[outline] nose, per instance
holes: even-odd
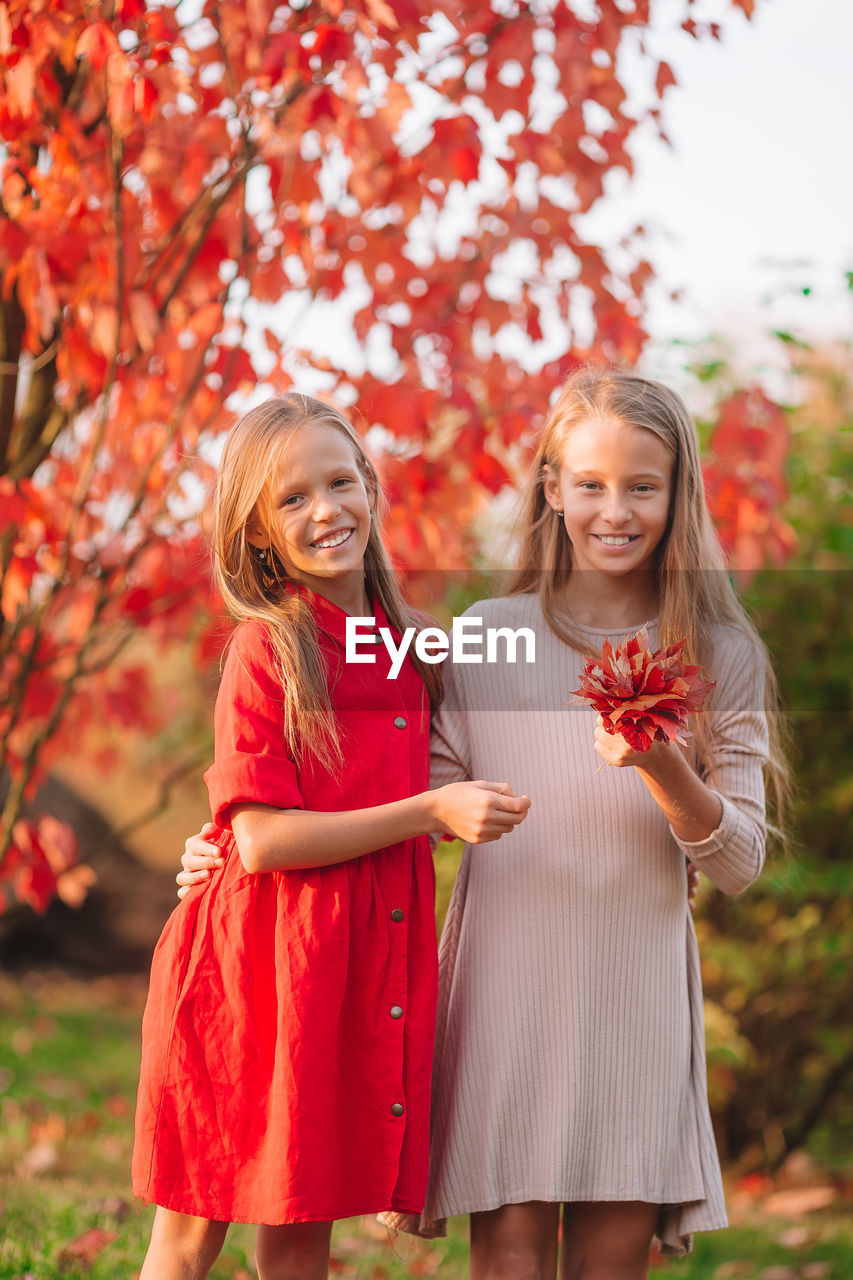
[[[627,495],[620,490],[610,490],[607,494],[601,513],[604,520],[613,525],[622,525],[630,519],[631,513]]]
[[[335,518],[341,512],[341,506],[334,494],[330,492],[325,492],[316,494],[312,507],[312,517],[315,523],[323,523]]]

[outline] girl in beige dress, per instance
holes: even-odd
[[[535,662],[445,663],[445,699],[432,727],[433,786],[462,778],[501,777],[532,798],[531,815],[510,841],[485,849],[466,847],[442,936],[429,1189],[421,1218],[387,1217],[396,1227],[436,1235],[449,1215],[471,1214],[471,1275],[477,1280],[553,1280],[558,1269],[562,1280],[644,1280],[652,1237],[670,1254],[685,1253],[693,1231],[722,1227],[726,1219],[706,1092],[700,972],[685,883],[688,857],[726,893],[745,889],[762,869],[765,835],[764,772],[776,786],[785,778],[772,730],[775,684],[764,649],[733,594],[706,511],[695,428],[680,398],[663,386],[627,372],[583,370],[569,378],[547,420],[533,468],[523,523],[520,564],[506,597],[472,606],[483,627],[527,629],[535,635]],[[584,657],[646,624],[653,648],[687,637],[688,660],[700,662],[716,687],[695,722],[691,750],[656,742],[643,754],[606,730],[589,707],[570,704]],[[202,841],[189,841],[184,884],[206,865]]]

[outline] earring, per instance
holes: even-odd
[[[564,511],[561,509],[554,509],[556,514],[557,514],[558,518],[563,519],[564,517]]]
[[[267,558],[267,553],[265,548],[259,548],[258,553],[259,559],[263,562],[265,562]]]

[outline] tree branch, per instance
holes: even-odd
[[[138,815],[113,832],[115,838],[122,841],[163,814],[170,803],[175,786],[196,771],[210,759],[210,748],[206,747],[195,752],[175,767],[160,781],[157,798]]]
[[[14,288],[8,299],[0,301],[0,390],[0,473],[7,474],[10,458],[10,447],[14,421],[19,374],[19,365],[26,319]]]

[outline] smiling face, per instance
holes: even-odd
[[[545,467],[544,494],[551,507],[563,514],[564,527],[572,546],[572,568],[620,575],[639,570],[648,571],[654,567],[654,554],[668,526],[672,488],[673,456],[665,444],[651,431],[609,419],[586,419],[570,430],[562,447],[558,468]]]
[[[261,549],[272,546],[290,578],[329,598],[360,588],[364,575],[364,556],[370,532],[371,500],[352,443],[336,427],[320,422],[298,428],[289,435],[279,465],[279,475],[272,481],[269,499],[269,527],[256,523],[248,532],[250,541]]]

